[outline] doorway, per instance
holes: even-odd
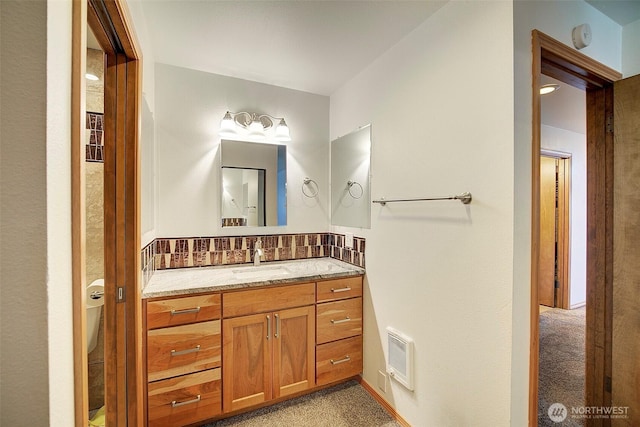
[[[139,83],[140,71],[139,56],[128,21],[128,12],[120,0],[74,0],[72,27],[72,150],[71,154],[72,196],[72,245],[74,348],[74,378],[75,426],[88,425],[89,395],[87,344],[87,214],[85,162],[87,157],[86,136],[86,103],[85,70],[87,62],[87,28],[91,29],[104,55],[104,109],[99,133],[97,114],[94,127],[88,126],[96,134],[101,133],[103,144],[90,144],[89,153],[97,158],[99,150],[103,165],[103,236],[104,240],[103,343],[105,426],[144,425],[142,385],[142,338],[140,290],[140,240],[138,130],[140,103]]]
[[[87,335],[89,420],[96,426],[104,425],[104,388],[105,384],[104,367],[104,214],[104,70],[105,61],[104,53],[91,30],[87,27],[87,55],[85,80],[86,88],[86,114],[84,150],[84,176],[85,186],[84,199],[86,220],[85,237],[84,241],[86,254],[85,270],[87,289]]]
[[[621,74],[574,50],[537,30],[532,31],[532,216],[530,353],[529,398],[529,426],[537,426],[539,350],[539,315],[538,294],[540,251],[540,214],[541,210],[540,191],[541,103],[539,90],[542,73],[587,92],[587,267],[586,334],[585,405],[590,406],[611,406],[611,328],[612,256],[613,246],[612,237],[613,214],[612,210],[613,166],[613,133],[605,126],[612,111],[612,83],[621,78]]]
[[[547,151],[543,151],[540,157],[540,250],[538,292],[538,303],[547,307],[569,308],[569,259],[570,244],[569,233],[571,160],[569,154]]]

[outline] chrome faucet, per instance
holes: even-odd
[[[255,244],[254,249],[254,266],[259,266],[260,264],[261,258],[263,255],[262,243],[261,239],[258,239]]]

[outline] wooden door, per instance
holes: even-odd
[[[640,425],[640,346],[640,286],[640,244],[640,223],[639,219],[640,201],[640,113],[640,74],[614,83],[614,156],[613,281],[612,361],[611,406],[628,408],[627,417],[613,420],[611,425],[618,426]]]
[[[315,385],[315,306],[303,307],[285,310],[274,313],[275,328],[274,339],[273,392],[275,398],[288,395],[311,388]]]
[[[226,413],[258,404],[270,400],[272,396],[271,368],[272,364],[272,314],[257,314],[223,320],[223,411]]]
[[[539,304],[551,307],[555,307],[555,287],[556,265],[556,219],[557,215],[556,206],[557,170],[557,160],[551,157],[541,156],[540,161],[540,246],[539,263],[538,286],[538,300]]]

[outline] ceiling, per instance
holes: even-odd
[[[136,22],[136,27],[144,29],[156,62],[265,83],[329,96],[442,7],[447,1],[417,0],[402,1],[344,0],[231,1],[199,0],[186,1],[168,0],[128,0],[139,4],[145,23]],[[640,19],[640,0],[627,1],[615,0],[586,0],[621,25]]]
[[[640,0],[586,0],[587,2],[619,24],[619,25],[623,26],[635,21],[640,20]]]
[[[168,64],[290,88],[323,95],[330,95],[408,34],[446,3],[446,1],[312,1],[308,0],[286,1],[145,1],[141,2],[146,28],[156,62]]]
[[[549,94],[541,96],[541,124],[571,131],[582,134],[586,134],[586,92],[545,75],[541,75],[541,85],[553,83],[561,85],[559,90]]]

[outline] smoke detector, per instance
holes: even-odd
[[[587,46],[591,43],[592,37],[591,29],[589,24],[586,23],[575,27],[572,31],[572,40],[574,45],[578,50],[583,48]]]

